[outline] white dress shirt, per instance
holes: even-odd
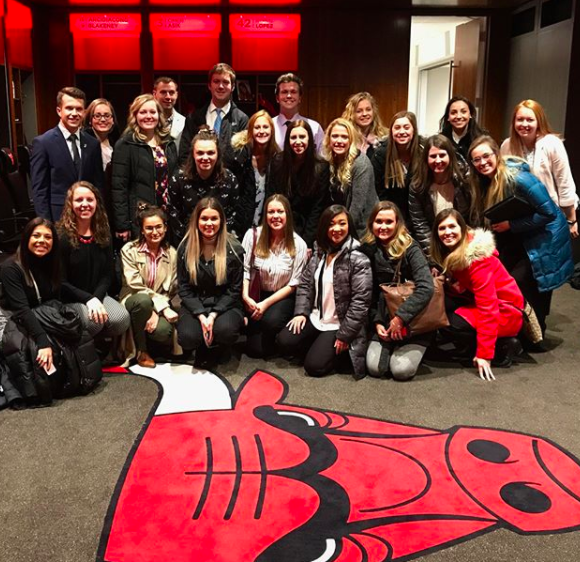
[[[212,101],[209,105],[206,114],[206,124],[213,130],[217,115],[216,109],[218,109]],[[228,102],[224,107],[220,108],[222,112],[222,119],[230,112],[231,106],[231,102]]]
[[[64,137],[71,157],[74,162],[74,156],[71,143],[69,139],[72,134],[62,123],[63,122],[59,121],[58,126]],[[82,160],[82,151],[80,139],[80,133],[81,129],[80,128],[74,133],[76,136],[76,140],[75,142],[77,146],[80,155]]]
[[[271,251],[265,259],[255,255],[253,267],[255,272],[259,272],[261,288],[266,291],[275,292],[286,286],[294,287],[299,285],[300,279],[307,260],[307,245],[300,236],[294,233],[295,257],[291,256],[285,248],[276,253]],[[245,235],[242,244],[245,251],[244,256],[244,279],[250,280],[251,275],[250,266],[252,258],[252,251],[254,240],[254,229],[249,229]],[[257,239],[259,239],[262,227],[257,227],[256,232]]]

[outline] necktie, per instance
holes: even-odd
[[[222,110],[218,108],[214,111],[216,111],[216,118],[214,124],[214,131],[219,134],[221,128],[222,122]]]
[[[71,143],[72,148],[73,162],[78,176],[80,172],[81,166],[81,158],[76,142],[77,138],[76,134],[71,134],[68,139]]]
[[[293,121],[287,120],[288,121],[285,121],[284,125],[285,125],[287,129],[288,127],[292,122]]]

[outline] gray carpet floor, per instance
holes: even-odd
[[[94,562],[105,515],[123,464],[157,397],[158,389],[153,381],[133,375],[107,375],[96,394],[58,402],[49,408],[19,412],[0,411],[0,560],[8,562]],[[578,367],[580,356],[580,293],[566,286],[555,293],[547,340],[549,351],[534,355],[509,369],[496,369],[497,381],[485,384],[477,377],[474,369],[453,365],[424,364],[417,379],[407,383],[368,378],[356,383],[349,375],[335,375],[319,380],[307,379],[301,369],[281,359],[265,363],[243,358],[232,360],[219,371],[236,388],[255,368],[265,368],[283,377],[290,384],[287,402],[442,429],[457,425],[487,426],[536,434],[549,438],[580,458],[579,408],[580,404],[580,375]],[[432,562],[520,561],[555,562],[580,560],[580,531],[546,536],[522,536],[503,529],[423,557]]]

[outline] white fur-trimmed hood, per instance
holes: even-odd
[[[470,267],[473,263],[492,256],[496,249],[495,241],[492,231],[476,228],[473,233],[472,238],[467,247],[465,254],[465,267]]]

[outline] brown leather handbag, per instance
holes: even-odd
[[[445,308],[444,275],[433,278],[434,288],[434,292],[430,301],[424,309],[412,319],[408,327],[410,335],[416,335],[431,332],[443,327],[449,326],[449,322]],[[399,308],[413,293],[415,289],[415,283],[411,281],[400,282],[400,274],[402,258],[400,259],[395,271],[394,282],[380,285],[390,316],[393,317]]]

